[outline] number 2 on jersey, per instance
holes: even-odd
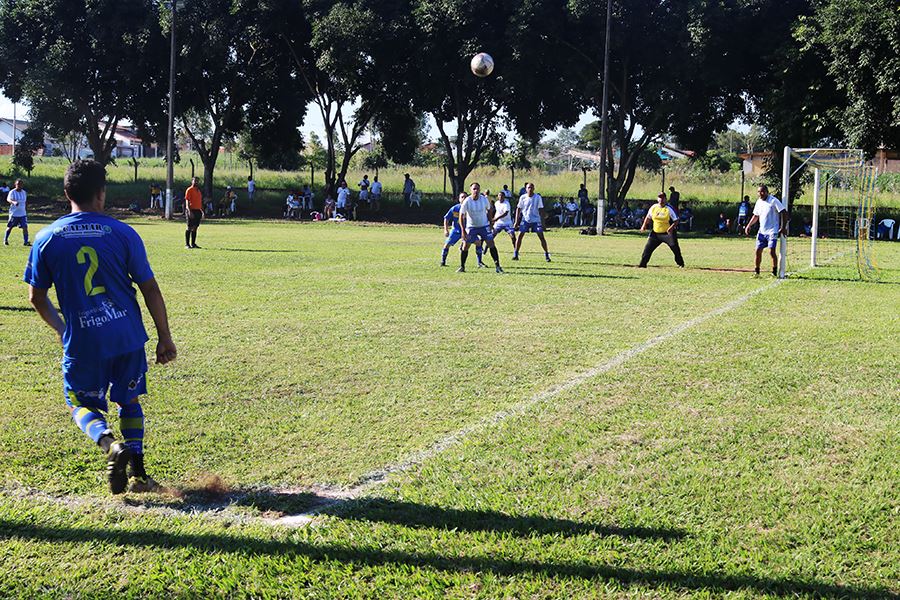
[[[101,286],[94,287],[92,280],[99,267],[99,259],[95,249],[89,246],[82,246],[78,251],[76,255],[78,264],[82,264],[89,263],[87,271],[84,278],[84,285],[85,291],[88,296],[94,296],[106,292],[105,287]]]

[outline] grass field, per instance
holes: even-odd
[[[198,251],[183,250],[182,224],[142,219],[129,221],[143,237],[167,302],[179,357],[173,365],[151,366],[145,403],[148,470],[184,497],[107,495],[101,454],[71,422],[62,400],[58,345],[28,304],[21,274],[27,253],[17,244],[0,250],[0,597],[143,597],[457,598],[900,597],[900,378],[900,244],[878,244],[882,283],[861,283],[830,267],[783,281],[751,277],[752,245],[747,239],[684,238],[681,245],[689,268],[676,269],[665,246],[658,249],[648,270],[636,269],[644,237],[627,234],[588,238],[567,230],[548,233],[554,262],[544,263],[536,239],[526,239],[523,261],[511,263],[508,239],[499,242],[506,275],[472,268],[464,275],[439,266],[439,228],[223,220],[201,226]],[[320,507],[309,527],[284,527],[277,519]],[[323,499],[349,492],[351,499],[324,507]]]

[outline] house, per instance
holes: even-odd
[[[765,173],[769,162],[773,159],[774,153],[770,151],[764,151],[760,152],[756,152],[744,153],[737,155],[742,159],[743,163],[742,169],[745,175],[755,176]]]
[[[894,151],[881,147],[876,153],[871,163],[877,169],[879,173],[900,173],[900,151]]]
[[[12,119],[6,118],[0,118],[0,155],[10,156],[13,152],[13,135],[15,130],[15,139],[17,140],[21,138],[25,130],[27,130],[30,124],[28,121],[18,120],[15,121],[15,127]]]

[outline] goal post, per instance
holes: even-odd
[[[877,170],[866,162],[863,150],[857,149],[827,148],[793,148],[786,145],[783,156],[782,183],[782,199],[786,205],[791,193],[791,179],[805,169],[812,174],[812,194],[804,194],[807,200],[803,205],[795,204],[793,213],[811,213],[800,226],[800,234],[789,242],[784,235],[780,238],[779,277],[786,277],[788,273],[808,264],[809,269],[840,263],[853,271],[860,279],[875,279],[878,275],[872,247],[872,229]],[[803,241],[804,237],[809,239],[808,253]],[[825,188],[824,206],[822,202],[823,179]],[[831,205],[828,196],[829,187],[832,192]]]

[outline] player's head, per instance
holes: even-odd
[[[192,177],[191,182],[193,186],[197,186],[199,183],[199,178],[195,176],[196,177]]]
[[[534,193],[535,188],[533,183],[529,182],[525,185],[526,193],[531,197]]]
[[[24,182],[20,179],[16,179],[14,183],[14,187],[17,191],[22,189],[23,183]]]
[[[506,184],[503,185],[503,190],[508,190],[508,185]]]
[[[105,167],[100,163],[94,160],[78,160],[69,165],[64,178],[64,192],[70,202],[82,209],[102,210],[105,202],[106,182],[106,176]]]
[[[667,201],[667,199],[666,194],[662,193],[661,193],[659,194],[658,195],[658,203],[661,205],[665,205]]]
[[[478,197],[480,194],[480,184],[477,182],[473,182],[470,187],[471,196],[474,198]]]
[[[670,192],[675,192],[675,190],[674,186],[671,186],[668,188]]]
[[[248,176],[247,180],[250,181],[252,181],[252,176]]]
[[[744,201],[749,202],[750,200],[750,199],[749,195],[745,195],[744,197]]]
[[[501,192],[496,194],[496,197],[498,201],[504,201],[505,199],[505,195]]]
[[[462,202],[463,201],[467,198],[467,194],[465,192],[461,192],[458,196],[458,202]]]
[[[759,198],[764,199],[768,197],[769,193],[768,187],[765,185],[760,185],[758,189],[758,192]]]

